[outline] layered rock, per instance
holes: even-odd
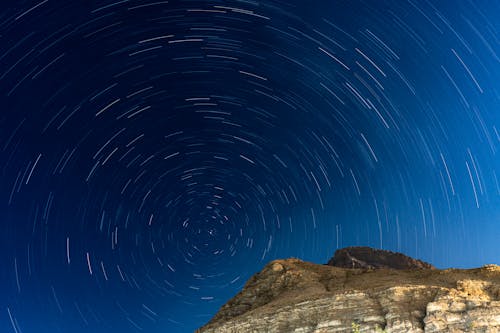
[[[221,308],[209,323],[197,331],[201,333],[287,332],[305,333],[350,332],[500,332],[500,267],[493,265],[467,270],[409,269],[405,270],[387,269],[352,269],[313,264],[296,259],[274,260],[248,281],[242,291]]]

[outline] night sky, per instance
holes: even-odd
[[[397,251],[431,262],[438,267],[475,267],[500,261],[500,2],[496,1],[415,0],[359,1],[252,0],[86,1],[2,1],[0,21],[0,333],[89,332],[190,332],[207,322],[224,303],[241,289],[247,279],[272,259],[294,257],[319,263],[327,262],[337,248],[359,244]]]

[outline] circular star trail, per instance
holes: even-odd
[[[499,160],[500,61],[498,5],[493,2],[452,1],[338,1],[334,2],[210,0],[206,1],[34,1],[4,3],[0,16],[0,219],[1,223],[0,322],[1,332],[187,332],[203,325],[256,271],[273,258],[293,257],[325,263],[337,248],[350,245],[368,245],[407,253],[440,266],[477,266],[494,261],[498,248],[500,209]]]

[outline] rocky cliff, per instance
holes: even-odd
[[[415,259],[400,253],[385,250],[375,249],[368,247],[348,247],[336,251],[333,258],[331,258],[327,264],[331,266],[346,268],[355,268],[378,269],[384,268],[397,269],[435,269],[435,267],[430,264],[417,259]]]
[[[354,261],[370,262],[366,268],[349,268],[330,266],[335,264],[333,259],[326,265],[313,264],[296,259],[277,260],[270,263],[248,281],[241,292],[223,306],[209,323],[196,332],[202,333],[285,332],[308,333],[345,332],[500,332],[500,266],[488,265],[481,268],[464,270],[454,269],[438,270],[423,262],[408,261],[420,266],[407,269],[386,268],[392,266],[391,262],[384,259],[372,259],[380,255],[385,258],[391,253],[369,254],[367,259],[365,248],[360,256],[356,249],[351,248],[347,251]]]

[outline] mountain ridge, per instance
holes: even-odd
[[[409,263],[416,263],[416,267],[400,269],[381,267],[380,262],[374,262],[363,268],[345,268],[330,265],[323,265],[306,262],[296,258],[271,261],[259,272],[250,278],[240,292],[223,306],[215,316],[196,333],[277,332],[317,333],[336,332],[374,332],[378,329],[387,332],[500,332],[500,266],[488,265],[473,269],[437,269],[427,263],[396,253],[398,258],[410,258]],[[371,249],[368,258],[393,256],[388,251]],[[351,248],[346,249],[356,261],[366,262],[367,257],[361,257]]]

